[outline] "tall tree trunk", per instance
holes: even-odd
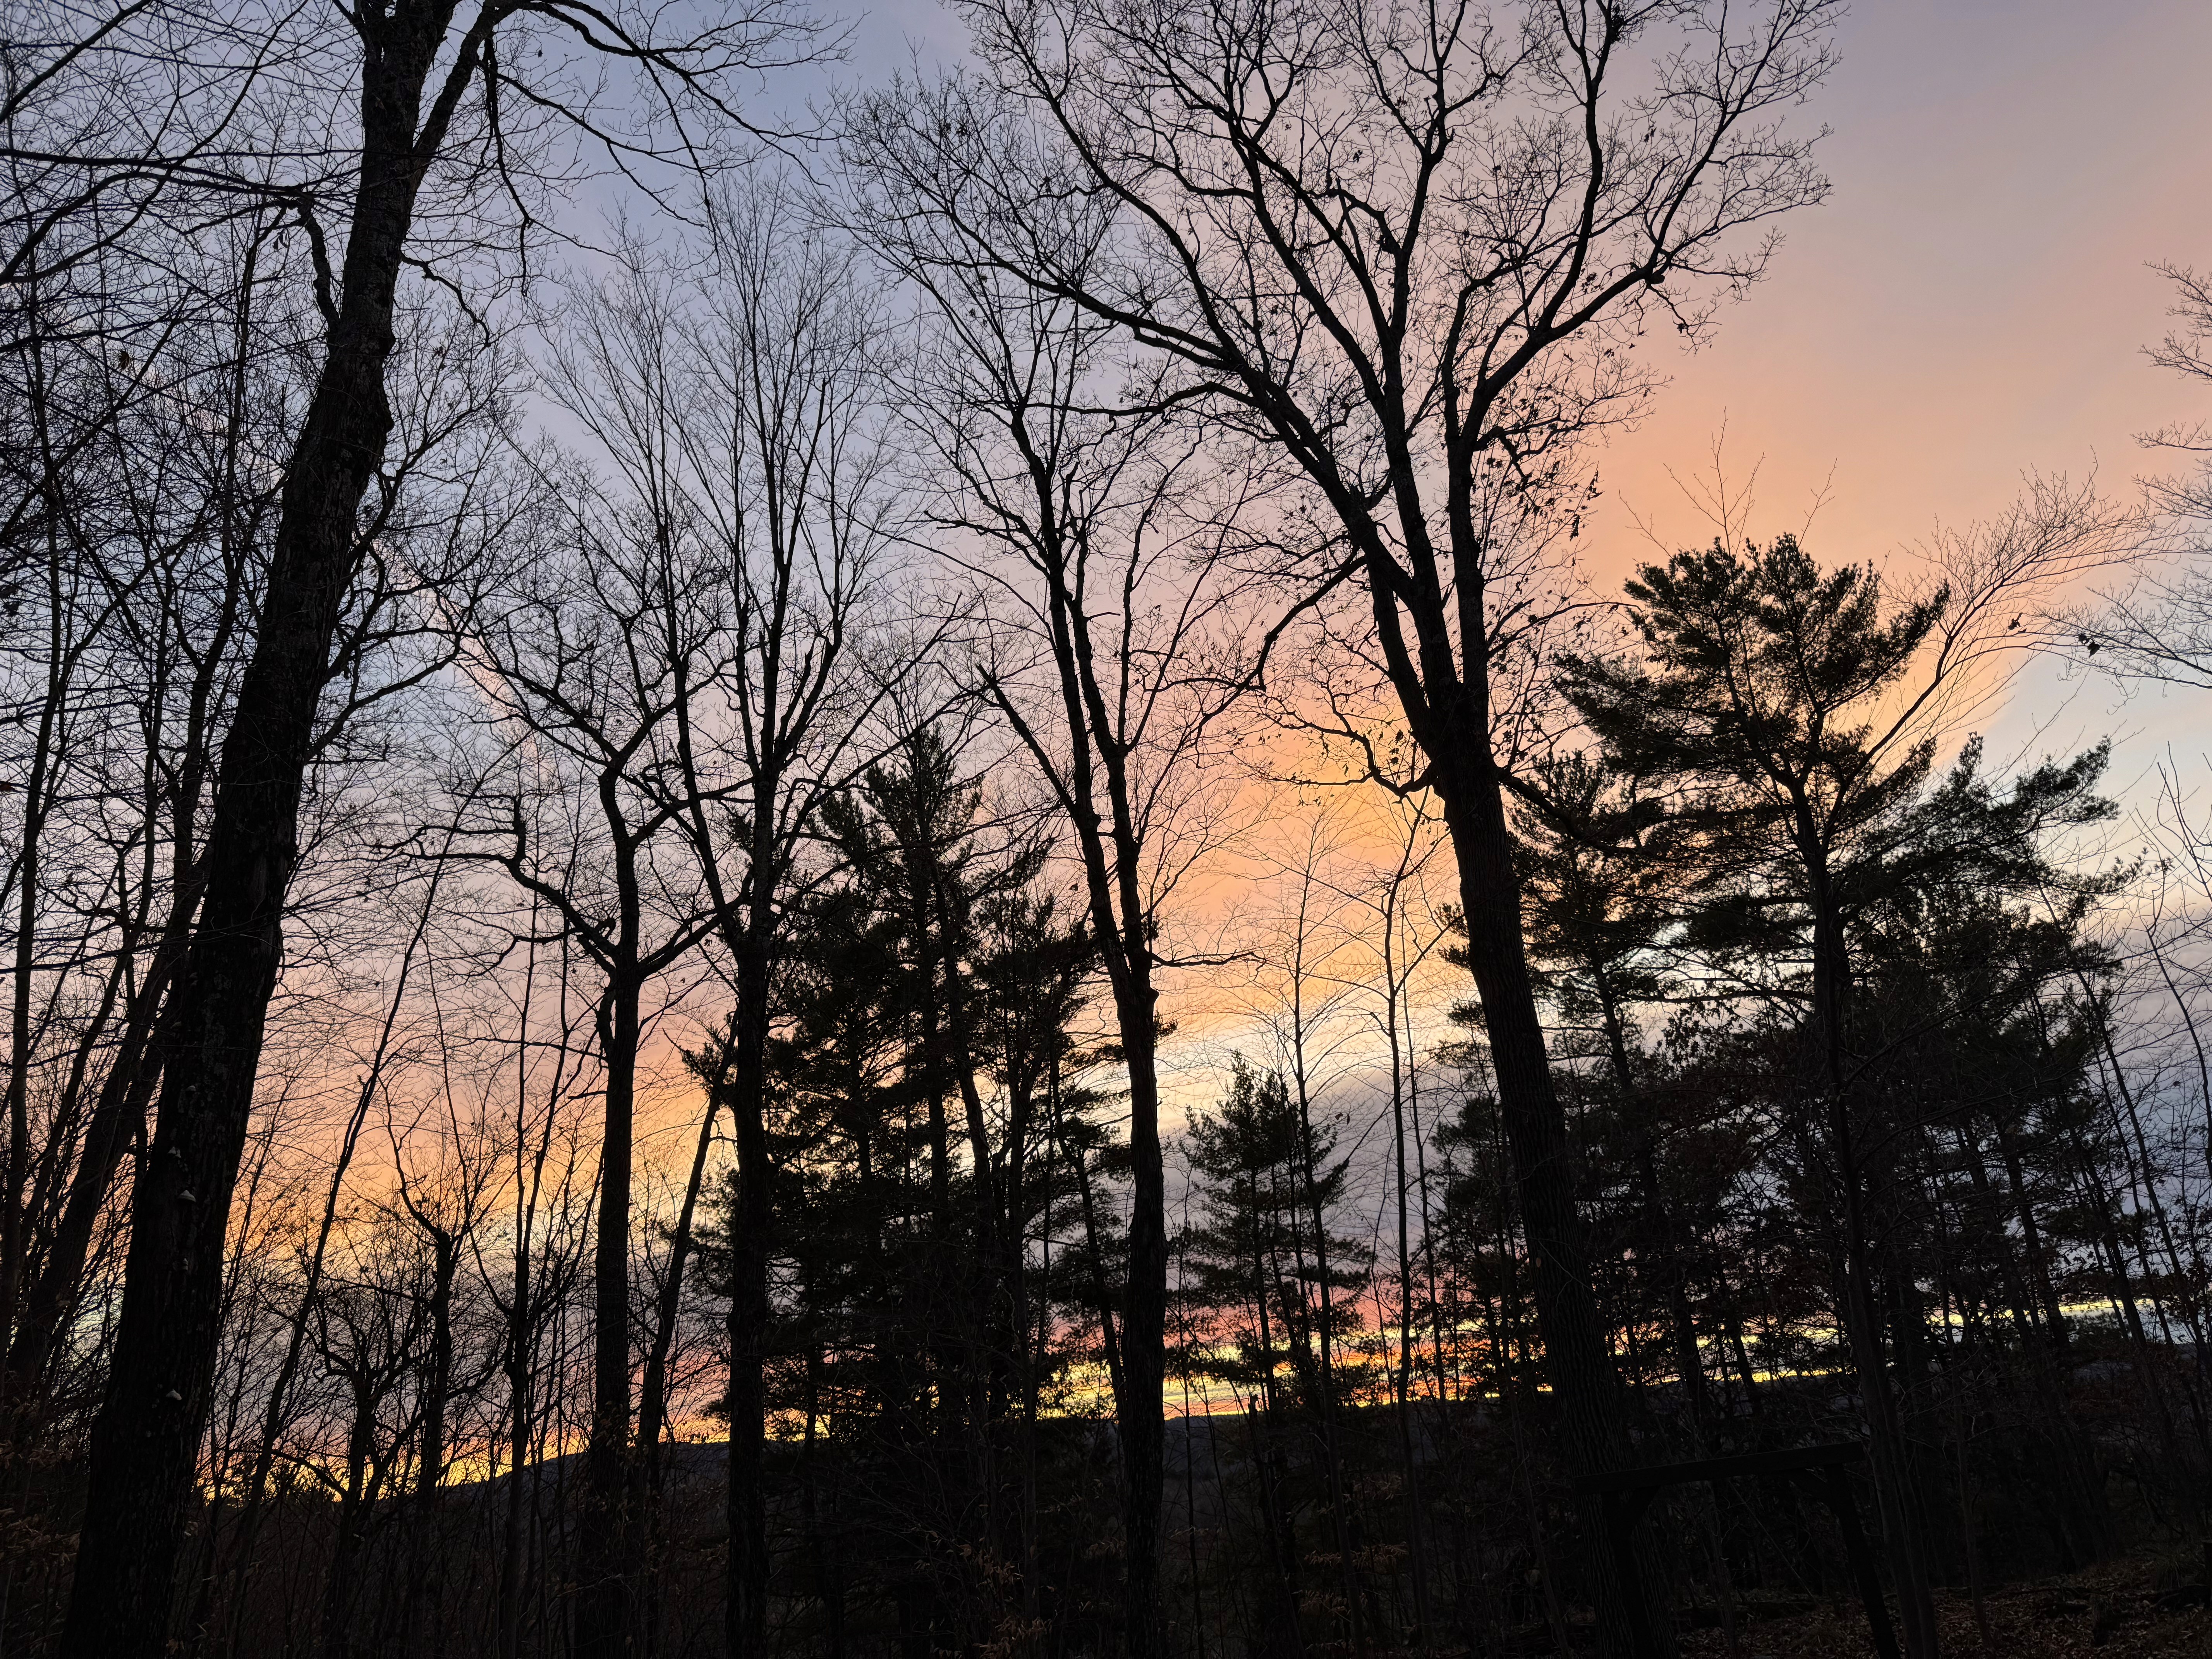
[[[601,1041],[605,1066],[605,1105],[597,1224],[594,1241],[592,1410],[585,1460],[586,1486],[579,1539],[580,1577],[575,1645],[581,1659],[611,1659],[629,1650],[633,1636],[631,1598],[633,1542],[629,1315],[631,1206],[635,1070],[640,1033],[641,984],[635,972],[619,969],[610,976],[601,1017]],[[635,905],[626,893],[625,908]]]
[[[1125,1387],[1116,1402],[1125,1474],[1126,1641],[1132,1659],[1149,1659],[1164,1650],[1163,1612],[1158,1588],[1160,1525],[1164,1493],[1166,1268],[1164,1161],[1159,1136],[1154,1000],[1147,975],[1141,988],[1116,989],[1118,1027],[1123,1041],[1130,1091],[1133,1200],[1127,1238],[1128,1264],[1121,1341]]]
[[[498,1659],[520,1659],[524,1557],[526,1470],[533,1492],[541,1473],[528,1463],[533,1422],[531,1366],[531,1263],[526,1237],[517,1243],[514,1267],[513,1298],[505,1335],[504,1370],[508,1387],[508,1484],[501,1519],[499,1575],[495,1610]]]
[[[1813,1011],[1809,1029],[1810,1083],[1816,1096],[1826,1102],[1830,1156],[1841,1191],[1842,1321],[1860,1384],[1875,1492],[1908,1659],[1932,1659],[1941,1650],[1928,1570],[1929,1553],[1891,1371],[1882,1343],[1881,1298],[1876,1282],[1877,1250],[1867,1202],[1871,1175],[1860,1152],[1844,1065],[1844,1007],[1852,969],[1825,860],[1809,835],[1800,835],[1814,901]]]
[[[1155,917],[1144,891],[1145,843],[1128,774],[1131,746],[1099,674],[1100,647],[1091,636],[1075,554],[1050,468],[1036,450],[1019,416],[1008,428],[1028,458],[1036,496],[1040,569],[1046,580],[1045,609],[1060,702],[1059,722],[1068,743],[1065,774],[1000,685],[989,692],[1063,795],[1079,849],[1092,931],[1110,983],[1128,1089],[1132,1200],[1114,1397],[1124,1474],[1124,1642],[1132,1659],[1154,1659],[1164,1648],[1158,1553],[1164,1494],[1165,1336],[1167,1265],[1164,1160],[1158,1127],[1158,1000],[1152,944]],[[1111,1367],[1115,1340],[1102,1306]],[[1128,641],[1123,639],[1117,661],[1127,674]]]
[[[1513,844],[1482,726],[1460,734],[1471,753],[1439,764],[1437,776],[1455,852],[1468,934],[1468,961],[1480,996],[1508,1146],[1510,1150],[1547,1374],[1555,1392],[1570,1464],[1585,1474],[1620,1467],[1628,1460],[1618,1388],[1592,1284],[1589,1251],[1578,1212],[1565,1112],[1556,1093],[1527,961]],[[1653,1613],[1647,1587],[1648,1569],[1633,1551],[1620,1558],[1597,1547],[1588,1560],[1607,1646],[1636,1656],[1668,1652],[1672,1643]]]
[[[411,1560],[402,1598],[402,1654],[410,1650],[423,1629],[425,1607],[433,1630],[443,1623],[447,1553],[441,1526],[445,1476],[449,1456],[447,1416],[453,1389],[453,1291],[463,1240],[454,1231],[433,1230],[434,1269],[429,1312],[431,1327],[428,1370],[422,1380],[422,1423],[415,1504],[414,1537],[407,1540]]]
[[[770,1564],[764,1484],[766,1420],[765,1368],[769,1354],[769,1267],[773,1243],[772,1182],[765,1121],[770,988],[769,910],[773,878],[769,849],[757,844],[744,898],[746,923],[732,940],[738,958],[730,1098],[738,1154],[736,1201],[731,1224],[731,1296],[726,1321],[730,1352],[728,1482],[729,1565],[726,1613],[729,1659],[766,1659]]]
[[[370,1440],[374,1431],[374,1401],[357,1387],[348,1444],[346,1478],[335,1521],[332,1552],[325,1580],[323,1609],[318,1650],[323,1659],[338,1659],[351,1649],[347,1636],[365,1547],[369,1505],[366,1486]]]
[[[297,811],[338,617],[357,562],[356,516],[393,424],[384,377],[392,349],[395,293],[421,179],[474,64],[473,40],[422,131],[422,91],[451,19],[450,0],[397,0],[391,11],[362,13],[362,152],[338,301],[319,378],[287,469],[273,556],[253,650],[240,682],[209,835],[202,916],[171,994],[178,1004],[151,1147],[135,1186],[123,1300],[106,1398],[93,1432],[87,1504],[63,1646],[69,1654],[153,1659],[165,1646],[173,1571],[191,1504],[198,1443],[210,1410],[227,1231],[271,993],[282,957],[282,912],[298,854]]]

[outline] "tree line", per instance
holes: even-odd
[[[2088,1563],[2202,1525],[2212,1092],[2200,1040],[2206,842],[2178,770],[2123,817],[2106,745],[1999,761],[1976,736],[2037,653],[2085,674],[2202,690],[2202,468],[2126,501],[2052,478],[1904,570],[1749,524],[1721,484],[1710,544],[1643,562],[1620,589],[1580,574],[1602,441],[1657,397],[1664,342],[1705,337],[1826,189],[1797,108],[1833,64],[1827,0],[1730,9],[1600,0],[1512,9],[969,0],[968,61],[776,115],[763,88],[836,58],[837,28],[803,11],[399,0],[337,11],[36,3],[0,31],[5,517],[0,519],[9,1032],[0,1231],[4,1640],[60,1654],[823,1652],[1673,1651],[1680,1632],[1844,1590],[1861,1504],[1906,1655],[1939,1652],[1934,1590]],[[1654,1466],[1842,1443],[1860,1460],[1830,1506],[1777,1473],[1676,1486],[1630,1528],[1595,1492]],[[2179,267],[2164,368],[2208,379],[2205,286]]]

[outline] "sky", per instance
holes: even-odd
[[[1728,311],[1712,345],[1680,358],[1652,416],[1601,461],[1607,494],[1590,556],[1625,569],[1650,550],[1630,510],[1668,535],[1694,540],[1702,528],[1666,474],[1703,468],[1723,426],[1732,473],[1763,459],[1758,495],[1774,529],[1798,527],[1813,492],[1829,483],[1833,495],[1814,523],[1824,557],[1876,558],[1921,539],[1938,520],[1962,525],[2002,508],[2028,468],[2125,483],[2144,465],[2134,434],[2203,409],[2183,384],[2142,358],[2165,330],[2168,294],[2152,262],[2212,264],[2212,6],[2203,0],[1856,0],[1836,31],[1841,63],[1803,114],[1831,130],[1817,152],[1833,187],[1827,203],[1784,221],[1785,247],[1749,301]],[[860,14],[842,78],[878,82],[911,64],[958,58],[962,27],[936,0],[890,0]]]
[[[2123,495],[2156,462],[2136,434],[2175,421],[2212,417],[2203,389],[2152,365],[2143,353],[2167,331],[2170,289],[2152,264],[2212,264],[2212,5],[2189,0],[1859,0],[1838,31],[1842,63],[1809,110],[1832,130],[1818,152],[1833,188],[1826,204],[1792,217],[1768,280],[1725,315],[1714,343],[1680,359],[1650,417],[1601,460],[1607,495],[1589,556],[1593,575],[1618,572],[1657,552],[1638,519],[1672,547],[1711,533],[1669,476],[1708,472],[1717,435],[1737,483],[1757,465],[1755,533],[1798,528],[1825,488],[1807,544],[1823,562],[1870,559],[1905,563],[1939,522],[1960,527],[2002,510],[2029,470],[2085,477]],[[1990,754],[2021,761],[2115,734],[2112,785],[2126,799],[2140,796],[2169,750],[2201,776],[2206,766],[2202,702],[2188,696],[2118,693],[2107,684],[2041,663],[2024,672],[2005,711],[1989,720]]]
[[[1828,201],[1784,222],[1785,246],[1748,301],[1728,310],[1711,345],[1679,356],[1650,417],[1600,455],[1604,500],[1584,538],[1586,568],[1607,586],[1658,549],[1697,544],[1711,533],[1668,476],[1704,471],[1723,429],[1727,469],[1740,485],[1757,466],[1756,534],[1799,528],[1815,495],[1826,494],[1808,542],[1821,561],[1898,560],[1942,523],[1960,527],[2002,510],[2029,470],[2100,478],[2123,493],[2148,463],[2135,434],[2173,421],[2212,417],[2203,394],[2143,357],[2166,329],[2169,292],[2152,263],[2212,264],[2212,0],[1856,0],[1837,31],[1840,64],[1804,113],[1830,129],[1817,154],[1833,186]],[[2023,675],[1992,736],[1992,755],[2027,759],[2118,732],[2114,786],[2139,799],[2148,768],[2172,744],[2207,778],[2202,700],[2123,698],[2103,683],[2042,666]],[[936,0],[890,0],[861,11],[824,1],[855,18],[850,57],[832,78],[876,84],[911,64],[958,58],[964,48],[960,25]],[[667,1168],[688,1152],[694,1095],[677,1075],[651,1150]],[[1171,1063],[1170,1109],[1206,1096],[1218,1051],[1201,1036]],[[1205,1009],[1175,1007],[1189,1038],[1207,1030]],[[1449,988],[1425,999],[1428,1042]]]
[[[1747,301],[1727,309],[1710,344],[1676,355],[1650,416],[1597,456],[1604,497],[1582,541],[1585,574],[1608,590],[1638,562],[1712,534],[1669,475],[1710,474],[1717,438],[1734,486],[1756,477],[1755,535],[1800,529],[1818,495],[1808,545],[1822,562],[1872,560],[1909,572],[1916,542],[2001,512],[2030,471],[2098,479],[2121,495],[2151,465],[2136,434],[2172,422],[2212,417],[2203,391],[2148,363],[2143,351],[2166,331],[2170,292],[2153,263],[2212,265],[2212,0],[1856,0],[1837,29],[1840,64],[1802,118],[1830,129],[1816,152],[1832,187],[1827,201],[1784,222],[1784,246]],[[2038,663],[2021,674],[2007,704],[1982,719],[1999,770],[2116,737],[2111,787],[2128,805],[2145,803],[2168,756],[2212,787],[2201,698],[2123,694],[2100,678]],[[938,0],[886,0],[852,18],[850,53],[818,82],[802,76],[776,89],[787,108],[836,84],[880,84],[896,73],[962,57],[962,26]],[[1219,986],[1193,998],[1187,985],[1176,1009],[1185,1037],[1170,1094],[1206,1095],[1224,1043],[1253,1037],[1252,1013]],[[1455,981],[1423,1000],[1426,1024],[1440,1022]]]
[[[1637,562],[1711,535],[1670,475],[1710,474],[1717,439],[1733,486],[1756,479],[1753,534],[1799,529],[1819,496],[1807,544],[1822,562],[1870,560],[1909,571],[1915,543],[2002,512],[2029,471],[2087,477],[2122,495],[2154,463],[2136,434],[2171,422],[2212,416],[2201,392],[2144,357],[2168,325],[2169,288],[2152,264],[2212,264],[2212,4],[2203,0],[1856,0],[1836,31],[1840,64],[1799,118],[1829,130],[1816,154],[1833,187],[1826,202],[1784,222],[1784,246],[1749,299],[1726,310],[1711,344],[1677,355],[1650,416],[1598,455],[1604,498],[1583,541],[1585,573],[1608,589]],[[2021,675],[2009,702],[1982,720],[2000,768],[2117,735],[2112,785],[2127,800],[2146,794],[2154,764],[2174,748],[2208,777],[2197,701],[2122,694],[2100,678],[2039,663]],[[937,0],[889,0],[860,15],[837,81],[880,83],[896,72],[962,56],[962,27]]]
[[[1717,343],[1681,361],[1651,420],[1619,446],[1610,470],[1614,535],[1638,542],[1622,504],[1691,533],[1698,525],[1665,473],[1701,467],[1723,425],[1732,470],[1765,458],[1758,495],[1779,527],[1796,526],[1814,492],[1832,479],[1832,498],[1814,521],[1819,550],[1829,558],[1878,556],[1923,537],[1937,520],[1961,524],[2000,509],[2030,467],[2123,485],[2145,465],[2133,435],[2192,411],[2190,389],[2142,355],[2165,331],[2168,289],[2150,263],[2212,264],[2212,109],[2203,73],[2212,55],[2212,7],[2203,3],[1861,0],[1838,32],[1842,63],[1812,107],[1832,130],[1819,152],[1833,188],[1830,201],[1786,222],[1787,242],[1765,284],[1724,319]]]

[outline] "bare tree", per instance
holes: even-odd
[[[2143,552],[2161,566],[2093,606],[2072,606],[2049,619],[2054,640],[2069,653],[2076,649],[2099,669],[2124,679],[2164,683],[2201,690],[2212,686],[2212,581],[2203,565],[2212,542],[2212,419],[2167,427],[2142,436],[2144,447],[2194,467],[2191,473],[2144,481],[2148,507],[2164,520],[2160,532],[2146,538]],[[2212,278],[2187,267],[2162,266],[2177,295],[2171,313],[2179,325],[2148,354],[2153,362],[2202,386],[2212,386]]]
[[[1417,804],[1401,809],[1389,825],[1399,842],[1395,865],[1362,871],[1339,890],[1350,907],[1367,914],[1352,924],[1372,951],[1389,1071],[1393,1195],[1395,1206],[1398,1358],[1390,1376],[1398,1420],[1417,1643],[1425,1639],[1431,1620],[1413,1406],[1415,1343],[1415,1239],[1427,1233],[1425,1211],[1416,1232],[1412,1208],[1421,1198],[1410,1167],[1419,1164],[1419,1044],[1414,1034],[1416,981],[1425,961],[1443,944],[1441,930],[1417,912],[1427,866],[1439,849],[1431,824]],[[1376,1276],[1377,1333],[1388,1333],[1389,1320],[1380,1301],[1383,1274]],[[1408,1112],[1414,1152],[1409,1159]]]
[[[11,1434],[36,1432],[57,1366],[71,1363],[64,1333],[87,1262],[102,1236],[114,1174],[159,1074],[149,1060],[156,1016],[194,915],[205,793],[267,550],[276,492],[253,464],[273,425],[288,377],[266,337],[283,305],[264,294],[266,222],[238,226],[122,301],[111,297],[135,267],[116,251],[15,284],[5,356],[9,397],[0,544],[0,677],[9,704],[14,820],[1,890],[12,927],[7,1211],[0,1232]]]
[[[1694,337],[1710,326],[1717,298],[1756,280],[1775,246],[1764,223],[1823,194],[1808,148],[1780,120],[1827,72],[1829,0],[1786,0],[1755,11],[1588,0],[1527,5],[1502,18],[1462,5],[1429,12],[1354,3],[1263,7],[1200,0],[1165,17],[1081,0],[1047,6],[969,5],[989,76],[878,102],[868,123],[870,154],[910,192],[902,208],[959,225],[979,261],[1172,358],[1182,392],[1291,460],[1365,579],[1376,642],[1420,760],[1412,781],[1437,793],[1457,854],[1470,953],[1518,1172],[1549,1369],[1577,1466],[1601,1469],[1627,1455],[1601,1322],[1591,1296],[1559,1106],[1522,948],[1492,686],[1498,668],[1485,590],[1492,552],[1479,506],[1486,475],[1503,471],[1542,500],[1568,487],[1554,466],[1575,436],[1632,416],[1654,380],[1632,355],[1650,321]],[[1609,1583],[1601,1599],[1609,1647],[1663,1650],[1637,1585]],[[1092,234],[1073,248],[1036,203],[1096,202]]]
[[[548,942],[536,925],[544,908],[533,902],[520,942],[525,957],[512,1001],[514,1090],[501,1151],[511,1161],[501,1252],[488,1251],[480,1233],[471,1255],[499,1324],[500,1364],[507,1387],[506,1416],[494,1443],[503,1438],[507,1475],[496,1531],[494,1640],[501,1659],[517,1659],[522,1650],[532,1527],[544,1482],[528,1472],[544,1463],[548,1409],[545,1352],[586,1258],[587,1193],[578,1189],[581,1155],[570,1106],[590,1077],[578,1061],[586,1050],[579,1032],[592,1000],[571,994],[580,947],[562,931]],[[554,971],[541,969],[540,955],[550,942],[556,949]]]
[[[416,1385],[420,1402],[410,1520],[400,1614],[403,1628],[414,1631],[443,1601],[453,1547],[442,1509],[447,1480],[455,1457],[457,1412],[494,1371],[467,1351],[470,1281],[463,1277],[464,1262],[478,1249],[477,1235],[493,1210],[501,1146],[479,1103],[462,1099],[466,1079],[456,1079],[453,1037],[438,1009],[432,1023],[436,1062],[423,1071],[435,1098],[404,1132],[388,1110],[385,1127],[391,1143],[396,1203],[386,1202],[395,1224],[404,1214],[428,1255],[422,1312],[428,1328]],[[411,1168],[407,1143],[427,1117],[432,1149],[429,1169]]]
[[[693,345],[696,398],[680,453],[701,534],[726,584],[730,636],[706,684],[719,707],[684,732],[682,757],[696,845],[732,973],[727,1087],[738,1157],[731,1232],[728,1652],[750,1659],[766,1654],[769,1553],[763,1455],[768,1427],[765,1366],[773,1352],[769,1273],[776,1235],[766,1126],[767,1045],[787,908],[809,877],[805,857],[825,804],[859,777],[888,739],[875,720],[884,701],[913,684],[933,652],[927,628],[893,629],[887,603],[906,502],[883,402],[884,319],[847,245],[810,228],[787,185],[723,199],[714,216],[714,282]]]
[[[173,1562],[207,1404],[223,1240],[270,1000],[281,959],[281,917],[297,856],[299,803],[346,597],[382,514],[361,514],[394,423],[386,380],[397,341],[402,272],[425,263],[417,219],[424,206],[469,209],[515,189],[501,116],[503,95],[532,109],[565,110],[588,132],[593,118],[581,88],[562,88],[557,49],[550,85],[518,79],[514,51],[527,34],[564,31],[633,68],[665,109],[727,113],[714,85],[729,70],[793,54],[797,20],[774,0],[672,42],[598,8],[538,7],[489,0],[461,21],[453,0],[409,0],[384,9],[342,11],[361,55],[328,88],[356,118],[333,168],[346,234],[336,269],[318,252],[315,294],[326,323],[320,363],[288,459],[258,630],[236,695],[207,842],[202,915],[177,974],[154,1148],[134,1192],[130,1259],[106,1401],[97,1429],[67,1639],[85,1650],[154,1654],[162,1647]],[[616,141],[617,157],[653,153],[646,137]],[[319,251],[319,215],[303,220]]]
[[[1246,511],[1265,500],[1265,471],[1211,459],[1202,434],[1164,404],[1118,416],[1100,401],[1119,376],[1145,369],[1114,346],[1110,329],[1075,304],[1006,276],[977,228],[922,210],[927,191],[877,148],[873,113],[863,111],[851,148],[865,170],[852,217],[928,299],[933,334],[909,396],[921,428],[947,470],[933,512],[974,619],[972,681],[1029,758],[1054,819],[1070,836],[1087,904],[1088,927],[1112,993],[1115,1029],[1128,1086],[1133,1188],[1127,1285],[1098,1311],[1109,1357],[1124,1475],[1127,1639],[1133,1653],[1157,1653],[1164,1638],[1158,1589],[1168,1252],[1159,1119],[1160,972],[1176,964],[1162,937],[1176,886],[1223,832],[1219,774],[1207,767],[1226,738],[1225,718],[1250,680]],[[1085,234],[1083,214],[1045,206],[1040,220],[1073,245]]]
[[[775,179],[709,195],[702,270],[678,281],[636,252],[576,332],[555,388],[608,465],[607,509],[626,538],[616,568],[652,574],[661,631],[630,652],[651,673],[653,726],[622,758],[629,775],[652,789],[653,823],[684,836],[683,874],[670,866],[659,890],[687,894],[684,948],[714,936],[734,1001],[717,1094],[732,1110],[738,1201],[732,1242],[729,1639],[733,1651],[758,1652],[766,1638],[767,1539],[761,1446],[767,1425],[763,1371],[774,1344],[768,1274],[775,1240],[764,1113],[770,994],[787,902],[810,876],[805,857],[822,805],[876,758],[875,712],[930,656],[929,635],[913,632],[878,652],[891,559],[899,546],[901,488],[881,398],[884,322],[847,247],[814,228],[794,184]],[[666,1356],[657,1339],[648,1359],[649,1425],[659,1437]],[[659,1329],[672,1334],[689,1242],[667,1267]]]
[[[603,1098],[594,1267],[594,1382],[582,1526],[579,1644],[588,1653],[619,1652],[629,1640],[638,1518],[631,1487],[633,1196],[635,1103],[647,988],[683,963],[713,933],[714,919],[685,844],[687,800],[678,787],[679,729],[692,665],[713,649],[717,616],[680,542],[638,532],[635,520],[576,477],[562,481],[579,505],[556,507],[496,615],[480,616],[468,647],[496,728],[495,775],[474,788],[499,805],[469,824],[478,858],[493,858],[594,966],[604,980],[596,1017]],[[607,372],[662,345],[665,321],[645,289],[595,295],[585,338],[599,396],[665,398],[666,383],[650,377],[635,387]],[[665,407],[625,410],[633,418],[666,421]]]

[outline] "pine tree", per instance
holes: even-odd
[[[2033,775],[2002,806],[1978,777],[1972,748],[1941,788],[1929,789],[1937,745],[1932,712],[1947,681],[1942,669],[1913,678],[1952,601],[1948,588],[1893,605],[1871,566],[1821,570],[1792,537],[1763,548],[1714,546],[1642,568],[1626,588],[1641,652],[1632,658],[1570,657],[1567,694],[1617,771],[1644,787],[1680,794],[1673,826],[1704,901],[1698,931],[1710,945],[1750,940],[1765,963],[1804,963],[1791,993],[1803,998],[1802,1132],[1821,1141],[1808,1171],[1833,1224],[1841,1316],[1861,1384],[1889,1556],[1914,1659],[1937,1650],[1923,1504],[1915,1490],[1897,1391],[1922,1365],[1915,1334],[1925,1327],[1900,1213],[1905,1138],[1884,1111],[1891,1103],[1866,1087],[1851,1021],[1854,932],[1864,913],[1900,886],[1947,867],[2023,880],[2042,869],[2036,839],[2057,823],[2094,818],[2101,752]]]
[[[1188,1361],[1193,1370],[1226,1382],[1247,1402],[1278,1596],[1295,1596],[1300,1589],[1285,1441],[1292,1419],[1310,1431],[1328,1505],[1349,1636],[1358,1638],[1363,1589],[1352,1559],[1358,1536],[1343,1489],[1336,1422],[1342,1380],[1334,1358],[1361,1330],[1357,1301],[1371,1267],[1371,1244],[1335,1226],[1351,1166],[1333,1125],[1302,1114],[1280,1073],[1257,1073],[1237,1054],[1226,1097],[1192,1119],[1184,1143],[1199,1215],[1175,1243],[1185,1271],[1181,1295],[1194,1329]],[[1279,1601],[1263,1626],[1285,1613]]]

